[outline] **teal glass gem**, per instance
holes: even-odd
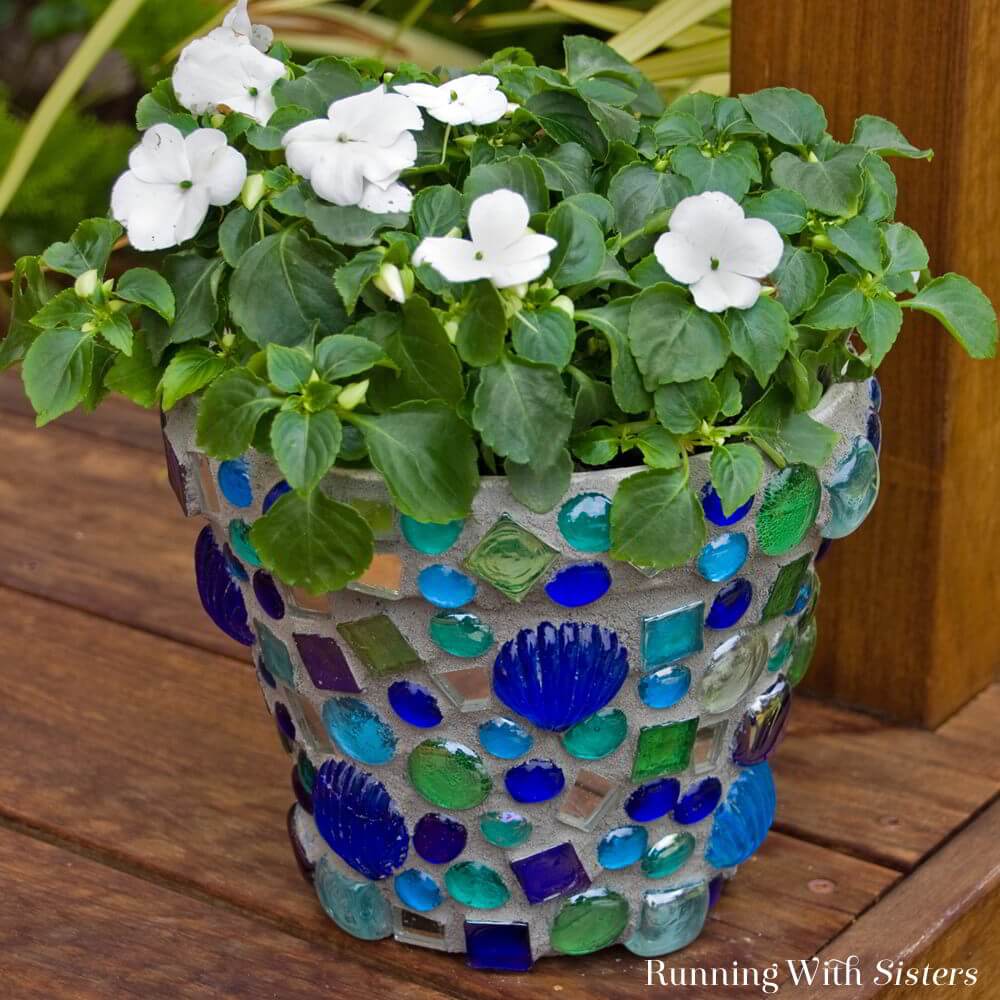
[[[780,567],[778,574],[772,587],[762,615],[763,622],[786,613],[793,607],[808,576],[812,553],[806,553],[798,559]]]
[[[723,582],[735,576],[746,562],[749,546],[746,535],[739,532],[721,534],[711,539],[702,549],[697,561],[697,568],[702,577],[711,582]]]
[[[270,674],[290,684],[294,682],[294,669],[286,646],[265,624],[255,620],[254,624],[260,646],[263,664]]]
[[[627,734],[628,724],[624,712],[616,708],[604,708],[566,731],[562,736],[562,744],[567,753],[578,759],[587,760],[597,760],[609,755],[619,748]]]
[[[489,811],[480,817],[480,830],[483,837],[490,844],[507,849],[519,847],[528,841],[533,831],[532,823],[519,813],[511,811]]]
[[[777,640],[771,649],[767,666],[768,672],[776,672],[782,669],[790,656],[798,634],[797,626],[789,622],[778,636]]]
[[[618,870],[626,868],[638,861],[646,852],[648,837],[647,830],[643,827],[630,825],[617,828],[610,831],[602,838],[597,847],[597,858],[602,867],[609,870]]]
[[[676,704],[686,695],[691,683],[691,674],[689,668],[681,664],[675,664],[642,676],[639,681],[639,696],[643,703],[652,708],[659,709],[669,708]]]
[[[490,867],[479,862],[467,861],[452,865],[445,874],[445,885],[452,898],[464,905],[477,909],[494,909],[504,905],[510,897],[510,892],[499,875]]]
[[[550,569],[559,553],[516,522],[508,515],[504,513],[464,560],[464,567],[513,600],[520,603],[541,576]]]
[[[392,729],[369,706],[359,699],[346,696],[327,700],[322,707],[322,717],[328,733],[344,753],[364,763],[375,765],[388,763],[395,755],[397,739]]]
[[[644,666],[647,671],[682,659],[703,648],[704,602],[695,602],[659,615],[644,618],[642,630],[642,651]]]
[[[434,564],[421,570],[417,578],[418,589],[425,600],[438,607],[448,609],[457,609],[467,604],[474,599],[477,587],[475,581],[460,571],[446,565]]]
[[[492,630],[476,616],[468,613],[440,612],[431,619],[428,628],[428,633],[437,646],[445,652],[457,657],[470,658],[479,656],[489,650],[495,640]]]
[[[339,927],[348,933],[362,940],[377,940],[392,935],[392,917],[391,906],[375,882],[370,881],[360,882],[340,874],[325,857],[321,857],[315,871],[315,884],[318,898],[323,908]]]
[[[438,555],[446,551],[454,545],[460,536],[464,527],[464,520],[457,520],[442,524],[422,523],[403,514],[400,519],[400,525],[403,536],[410,545],[419,552],[429,555]]]
[[[375,676],[380,677],[402,672],[421,665],[419,656],[389,617],[385,613],[356,621],[338,623],[337,630],[349,644],[355,653]]]
[[[479,727],[479,736],[481,744],[487,752],[501,759],[512,760],[530,751],[534,743],[534,737],[514,721],[501,717],[483,722]]]
[[[563,536],[569,545],[579,551],[591,553],[602,553],[610,550],[610,520],[611,500],[603,494],[594,492],[587,492],[576,495],[562,505],[558,517],[558,525]]]
[[[395,876],[394,887],[397,896],[403,904],[413,910],[420,912],[428,912],[436,908],[442,902],[442,894],[440,888],[434,878],[427,873],[418,869],[408,869]]]
[[[228,533],[231,549],[242,562],[258,568],[262,565],[259,555],[249,538],[250,526],[244,521],[240,519],[235,519],[229,522]]]
[[[867,438],[858,436],[849,451],[837,464],[830,479],[825,484],[830,503],[831,518],[822,531],[824,537],[834,539],[846,537],[858,528],[868,516],[878,496],[880,481],[878,456],[875,448]]]
[[[671,888],[647,891],[644,895],[642,907],[635,931],[624,943],[628,950],[641,957],[657,957],[675,952],[685,947],[698,937],[704,925],[709,906],[708,882],[702,880]]]
[[[677,872],[690,859],[695,847],[695,839],[693,835],[685,831],[667,834],[651,846],[642,861],[641,868],[644,875],[651,879],[665,878]]]

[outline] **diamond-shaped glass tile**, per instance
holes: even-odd
[[[807,576],[812,556],[811,553],[806,553],[798,559],[781,567],[772,587],[762,615],[763,622],[785,613],[793,607]]]
[[[466,920],[464,926],[466,942],[467,963],[472,969],[513,972],[529,971],[532,966],[532,957],[529,926],[526,922],[476,921]]]
[[[359,693],[362,689],[337,641],[331,637],[314,634],[296,634],[293,638],[307,672],[314,686],[320,690],[350,693]]]
[[[695,602],[659,615],[644,618],[642,628],[642,651],[645,670],[652,670],[660,666],[680,660],[703,648],[704,602]]]
[[[728,724],[725,720],[714,724],[701,727],[697,732],[692,753],[692,766],[695,774],[705,773],[715,768],[721,754]]]
[[[376,553],[370,565],[363,575],[347,585],[349,589],[374,596],[395,600],[400,599],[403,571],[403,563],[398,555],[386,553]]]
[[[286,603],[295,612],[302,615],[314,617],[320,616],[325,617],[330,614],[330,594],[312,595],[306,588],[282,586]]]
[[[650,579],[654,578],[659,575],[662,571],[658,569],[654,569],[650,567],[644,567],[633,563],[629,563],[637,572]]]
[[[385,613],[363,619],[337,624],[338,631],[359,658],[373,674],[380,677],[405,671],[420,665],[421,661],[418,655],[390,618]]]
[[[375,538],[379,540],[384,540],[395,536],[395,510],[389,503],[358,498],[349,501],[350,505],[359,513],[371,529]]]
[[[557,551],[517,523],[509,515],[503,514],[465,559],[463,566],[518,603],[524,598],[541,576],[547,572],[557,557]]]
[[[422,914],[398,907],[393,907],[393,927],[395,939],[400,942],[445,951],[447,947],[446,939],[447,925]]]
[[[312,702],[304,698],[300,705],[308,734],[311,736],[311,743],[313,747],[322,753],[329,753],[333,752],[333,746],[329,738],[327,730],[318,710]]]
[[[264,665],[271,675],[291,684],[294,680],[294,668],[286,646],[266,625],[259,621],[255,620],[254,625],[260,646],[261,656]]]
[[[699,719],[695,717],[687,720],[640,728],[631,777],[635,781],[642,781],[663,774],[679,773],[688,767],[697,732]]]
[[[567,842],[511,862],[511,868],[519,882],[530,904],[540,904],[564,894],[578,892],[589,888],[591,881],[572,844]]]
[[[575,782],[561,802],[558,818],[561,822],[585,831],[589,831],[614,803],[617,796],[615,785],[605,777],[587,769],[582,769],[577,773]]]
[[[480,711],[489,707],[491,700],[491,685],[489,669],[485,667],[474,667],[442,673],[435,675],[434,680],[452,703],[462,712]]]
[[[193,460],[196,469],[201,499],[201,512],[218,512],[220,508],[220,500],[215,478],[209,458],[201,453],[192,452],[189,457]]]

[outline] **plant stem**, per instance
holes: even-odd
[[[432,0],[418,0],[398,23],[392,34],[388,36],[376,54],[376,58],[383,59],[408,29],[414,26],[431,5]]]

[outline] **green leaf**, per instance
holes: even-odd
[[[115,286],[114,294],[120,299],[147,307],[157,313],[168,323],[173,323],[175,318],[175,300],[174,293],[166,279],[156,272],[147,268],[132,268],[124,273]]]
[[[687,434],[698,430],[704,422],[713,422],[719,411],[721,403],[718,391],[709,379],[699,379],[695,381],[665,385],[656,390],[654,397],[656,416],[665,429],[674,434]]]
[[[338,268],[334,274],[334,283],[344,302],[348,315],[353,314],[358,300],[367,284],[377,276],[384,262],[385,252],[381,247],[358,253]]]
[[[300,393],[303,386],[310,379],[313,369],[313,362],[311,353],[301,348],[291,348],[273,343],[266,346],[267,377],[269,381],[283,393]]]
[[[278,107],[289,105],[305,108],[312,112],[314,117],[326,118],[330,103],[363,92],[365,86],[358,72],[344,60],[330,57],[317,60],[310,64],[306,73],[296,79],[280,79],[273,85],[272,94]]]
[[[95,218],[81,222],[68,242],[55,243],[48,247],[42,255],[43,261],[50,269],[76,278],[89,270],[96,270],[99,276],[103,277],[113,245],[122,235],[123,229],[115,220]]]
[[[916,296],[899,304],[925,312],[935,317],[962,346],[971,357],[979,359],[992,358],[996,355],[997,333],[997,319],[995,311],[989,300],[976,285],[960,275],[949,273],[934,279],[920,289]]]
[[[554,463],[569,436],[574,412],[559,373],[552,367],[531,362],[515,356],[505,354],[499,362],[481,369],[479,383],[475,392],[472,423],[486,444],[496,453],[521,464],[536,463],[542,466]]]
[[[652,469],[632,476],[622,481],[618,488],[611,511],[611,555],[617,559],[653,569],[667,569],[679,566],[695,555],[704,544],[707,534],[701,503],[691,489],[685,469]]]
[[[885,239],[888,262],[886,268],[887,274],[904,273],[923,270],[928,266],[929,260],[928,252],[921,238],[915,231],[901,223],[893,223],[884,227],[883,234]]]
[[[369,246],[378,242],[378,232],[388,228],[399,228],[407,224],[409,217],[406,213],[377,214],[354,206],[336,206],[312,198],[305,200],[303,208],[306,217],[319,235],[338,245],[353,247]]]
[[[743,392],[739,377],[737,376],[735,359],[731,358],[713,380],[720,397],[720,412],[726,417],[731,417],[741,412],[743,408]]]
[[[316,347],[314,360],[317,373],[327,382],[336,382],[367,371],[377,365],[390,368],[395,367],[380,345],[363,337],[346,333],[325,337]]]
[[[58,293],[42,306],[30,319],[31,325],[39,329],[52,329],[62,326],[68,326],[79,330],[84,324],[93,320],[96,312],[94,305],[88,300],[81,298],[72,287]]]
[[[794,89],[782,87],[762,89],[756,93],[739,95],[741,102],[756,126],[785,145],[803,148],[809,148],[819,143],[827,127],[826,115],[816,100],[809,95]]]
[[[687,179],[691,184],[692,193],[697,194],[709,191],[720,191],[739,201],[746,195],[753,179],[753,171],[748,161],[741,156],[726,152],[708,156],[695,146],[683,146],[674,150],[670,163],[675,173]]]
[[[857,285],[857,279],[849,275],[840,275],[829,284],[818,301],[801,320],[802,325],[820,330],[845,330],[854,328],[862,318],[864,303],[864,296]]]
[[[265,414],[278,408],[282,401],[274,396],[266,383],[246,369],[235,369],[224,374],[213,382],[206,391],[200,403],[197,421],[197,442],[207,453],[220,460],[234,459],[242,455],[250,446],[258,423]]]
[[[538,162],[543,172],[547,186],[552,190],[560,192],[567,197],[574,195],[593,191],[593,182],[592,178],[593,162],[591,156],[583,146],[574,142],[568,142],[558,146],[547,156],[538,158]]]
[[[743,205],[746,216],[754,218],[761,218],[772,223],[782,235],[792,235],[801,231],[806,225],[807,206],[803,198],[793,191],[777,188],[764,192],[760,195],[746,199]]]
[[[683,447],[677,437],[669,432],[663,426],[655,425],[643,429],[635,439],[635,445],[641,451],[644,463],[651,468],[673,469],[681,465],[684,455]]]
[[[701,123],[691,115],[683,112],[669,110],[654,124],[653,129],[657,147],[661,149],[690,144],[697,145],[705,141],[705,134]]]
[[[747,413],[740,422],[756,443],[780,464],[804,463],[819,468],[829,459],[839,438],[839,433],[814,420],[807,413],[794,412],[792,396],[783,386],[773,385]]]
[[[173,291],[175,299],[175,315],[173,323],[168,325],[154,315],[149,317],[149,329],[158,336],[158,350],[153,350],[154,358],[158,358],[166,344],[209,339],[214,332],[218,317],[218,292],[225,264],[219,258],[205,258],[193,253],[182,253],[168,256],[163,263],[162,273]]]
[[[104,387],[111,392],[119,393],[138,405],[148,409],[156,405],[160,382],[160,369],[154,363],[150,352],[142,335],[138,334],[133,341],[132,355],[118,354],[103,378]]]
[[[725,516],[729,516],[755,494],[763,477],[764,463],[762,455],[756,447],[742,442],[726,445],[717,445],[713,448],[710,461],[710,475],[712,484],[719,496]]]
[[[618,453],[620,448],[620,438],[616,428],[604,426],[590,428],[584,432],[573,436],[570,445],[573,454],[583,463],[593,466],[601,466],[610,463]]]
[[[862,171],[864,179],[864,193],[860,211],[863,216],[874,222],[879,222],[895,215],[897,199],[897,182],[894,174],[887,162],[874,152],[869,152],[862,161]]]
[[[652,391],[664,384],[713,376],[726,361],[730,350],[725,328],[718,316],[704,312],[696,307],[685,291],[675,285],[661,284],[646,289],[634,298],[629,315],[628,330],[629,342],[647,390]]]
[[[194,345],[180,349],[170,360],[160,382],[160,386],[163,395],[162,404],[164,410],[168,411],[181,399],[198,391],[218,378],[226,369],[226,361],[207,347]]]
[[[169,124],[174,126],[184,135],[188,135],[198,127],[198,122],[176,99],[170,79],[164,79],[155,84],[150,93],[143,96],[138,103],[135,116],[136,126],[141,132],[157,124]]]
[[[383,475],[397,507],[403,514],[425,522],[443,523],[468,516],[479,485],[478,454],[469,428],[451,408],[439,401],[411,401],[376,416],[354,413],[351,419],[364,433],[373,465]]]
[[[50,297],[41,266],[41,258],[37,256],[23,256],[15,263],[10,304],[10,322],[6,335],[0,342],[0,371],[21,361],[28,348],[38,334],[37,329],[31,323]]]
[[[308,109],[292,105],[277,108],[265,125],[255,123],[251,125],[246,134],[247,140],[254,148],[266,152],[277,151],[283,149],[283,138],[286,132],[300,124],[315,119],[316,115]]]
[[[558,244],[551,254],[550,277],[559,288],[590,281],[600,272],[605,258],[605,249],[603,233],[598,223],[581,209],[570,203],[563,201],[549,216],[546,228],[546,234],[556,240]]]
[[[340,450],[342,435],[341,423],[336,414],[329,410],[312,413],[299,412],[293,409],[283,409],[273,420],[270,435],[272,453],[284,477],[292,488],[304,494],[311,492],[333,465]]]
[[[133,338],[133,327],[127,315],[123,312],[110,313],[109,312],[99,318],[96,322],[96,330],[114,350],[127,355],[131,355]]]
[[[786,245],[780,262],[773,275],[777,300],[785,309],[789,317],[797,317],[815,304],[826,286],[828,271],[822,254],[800,247]]]
[[[617,229],[625,236],[643,229],[651,219],[676,206],[679,201],[691,193],[689,182],[672,174],[658,172],[647,166],[639,164],[630,164],[616,173],[609,184],[608,199],[614,207]],[[655,234],[650,234],[631,241],[624,249],[626,261],[635,261],[647,254],[655,241]]]
[[[546,513],[554,507],[569,489],[573,467],[573,462],[569,452],[563,447],[554,463],[542,467],[535,463],[519,464],[507,459],[504,468],[511,491],[516,499],[536,513]]]
[[[780,187],[789,189],[801,195],[808,207],[833,216],[848,217],[857,213],[864,184],[861,166],[866,151],[861,147],[848,145],[835,150],[827,160],[805,161],[791,153],[782,153],[772,161],[771,172],[774,183]]]
[[[790,346],[793,335],[788,314],[783,305],[766,296],[761,296],[751,308],[746,310],[732,309],[727,311],[725,319],[733,352],[750,367],[762,388],[766,386]]]
[[[862,316],[857,326],[858,333],[868,349],[868,361],[873,369],[878,367],[893,346],[902,325],[903,317],[902,309],[890,295],[875,295],[865,298]]]
[[[451,185],[440,185],[422,189],[414,197],[412,211],[415,232],[421,237],[442,237],[454,228],[463,226],[463,212],[462,197],[459,191]]]
[[[497,289],[486,279],[473,283],[464,303],[464,313],[459,324],[456,345],[459,355],[467,364],[477,367],[493,364],[500,358],[507,332],[507,319],[503,302]]]
[[[873,223],[863,216],[857,216],[840,225],[827,227],[824,234],[840,251],[867,271],[877,275],[882,272],[882,237],[880,231]]]
[[[256,214],[247,210],[244,206],[238,205],[229,211],[219,228],[219,248],[226,262],[233,267],[237,266],[244,253],[255,243],[260,233]]]
[[[864,115],[856,119],[852,141],[853,143],[875,151],[884,156],[899,156],[909,158],[921,158],[932,159],[933,151],[929,149],[922,150],[910,143],[895,124],[881,117],[872,115]]]
[[[550,137],[558,144],[578,143],[595,159],[603,160],[608,152],[608,139],[597,123],[590,107],[582,98],[571,92],[555,90],[545,90],[530,97],[524,106],[535,118]]]
[[[611,355],[611,383],[616,402],[625,413],[640,413],[648,410],[651,405],[651,395],[645,388],[629,342],[628,333],[629,314],[635,297],[613,299],[607,306],[578,311],[575,318],[580,322],[587,323],[606,337]]]
[[[582,192],[564,198],[561,204],[571,206],[592,217],[603,232],[609,232],[615,225],[615,214],[613,206],[606,198],[593,192]]]
[[[549,194],[542,170],[534,156],[518,155],[507,159],[472,167],[463,187],[464,200],[466,212],[479,196],[501,189],[507,189],[524,196],[531,214],[547,211],[549,204]]]
[[[37,415],[36,424],[42,426],[76,407],[82,400],[89,385],[94,356],[93,338],[76,330],[57,329],[42,332],[29,347],[23,361],[22,377],[26,393]]]
[[[371,529],[355,508],[333,501],[318,489],[306,495],[291,491],[281,497],[251,528],[250,540],[266,567],[289,586],[303,587],[316,594],[338,590],[364,573],[373,558],[374,547]]]
[[[561,371],[569,364],[575,348],[576,336],[574,321],[562,310],[553,306],[545,306],[538,309],[523,308],[514,315],[512,322],[512,343],[517,354],[531,361],[551,365]]]
[[[569,372],[576,386],[573,402],[573,416],[572,433],[579,433],[595,424],[618,416],[611,389],[605,382],[595,380],[578,368],[571,368]]]

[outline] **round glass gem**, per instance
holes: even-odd
[[[628,817],[638,822],[650,822],[660,818],[673,809],[678,800],[680,789],[680,784],[677,778],[662,778],[647,783],[636,788],[625,801],[624,809]]]
[[[262,570],[258,570],[253,577],[253,587],[256,598],[261,607],[272,619],[279,620],[285,616],[285,606],[281,595],[271,575]]]
[[[795,624],[788,623],[779,635],[770,653],[767,666],[768,672],[777,672],[783,668],[791,653],[798,635],[798,630]]]
[[[296,727],[289,710],[285,704],[279,701],[275,701],[273,711],[275,721],[280,733],[284,735],[289,741],[294,741],[296,736]]]
[[[879,380],[875,375],[869,381],[869,391],[872,408],[877,412],[881,410],[883,394]]]
[[[676,822],[681,824],[688,825],[698,823],[712,813],[718,805],[722,795],[722,786],[720,780],[714,777],[709,777],[700,781],[686,792],[678,802],[674,809],[673,815]]]
[[[262,512],[266,514],[273,505],[283,496],[291,491],[291,487],[284,479],[273,486],[266,495],[262,504]]]
[[[605,888],[595,888],[572,896],[563,903],[552,924],[550,932],[550,944],[554,950],[567,955],[581,955],[597,951],[614,943],[625,929],[629,916],[628,902],[621,894]]]
[[[767,664],[769,652],[767,640],[761,630],[733,635],[715,649],[699,685],[698,697],[705,710],[712,714],[728,711],[746,694],[761,675]]]
[[[710,582],[723,582],[735,576],[745,564],[748,555],[749,545],[746,535],[740,532],[720,534],[709,540],[700,552],[697,562],[697,568],[702,577]]]
[[[753,506],[754,498],[752,497],[741,506],[728,515],[724,512],[721,499],[711,483],[707,482],[702,489],[701,494],[702,507],[706,518],[712,523],[719,526],[731,526],[744,518]]]
[[[877,412],[873,411],[869,414],[867,425],[867,437],[875,451],[877,457],[880,455],[882,442],[882,425],[880,417]]]
[[[373,709],[359,699],[347,696],[328,699],[322,706],[322,717],[328,733],[344,753],[366,764],[376,765],[388,763],[395,755],[397,739],[391,727],[384,722]]]
[[[479,727],[479,736],[481,744],[486,751],[497,758],[508,760],[516,759],[531,750],[534,742],[533,736],[514,721],[499,717],[483,722]]]
[[[492,788],[492,781],[477,752],[455,741],[430,739],[421,743],[411,751],[408,762],[409,779],[416,791],[428,801],[442,808],[462,810],[475,807],[485,800]]]
[[[453,546],[461,534],[464,526],[464,520],[457,520],[442,524],[425,523],[417,521],[406,515],[400,517],[400,525],[403,536],[410,545],[419,552],[430,555],[439,555]]]
[[[494,909],[504,905],[510,897],[510,892],[499,875],[490,867],[479,862],[467,861],[453,865],[445,874],[445,884],[449,893],[457,902],[475,909]]]
[[[531,822],[519,813],[511,811],[489,811],[480,817],[480,830],[483,837],[490,844],[507,849],[519,847],[529,840],[533,830]]]
[[[253,502],[253,496],[247,461],[241,458],[221,462],[218,468],[217,479],[221,492],[228,502],[235,507],[243,508],[251,506]]]
[[[847,455],[838,462],[826,484],[831,513],[829,521],[822,530],[822,536],[835,539],[846,537],[858,528],[868,516],[878,496],[880,480],[878,457],[875,447],[867,438],[857,437]]]
[[[752,600],[753,588],[749,580],[742,578],[737,578],[721,588],[715,597],[705,621],[706,627],[718,630],[728,628],[736,624],[746,612]]]
[[[300,806],[307,812],[312,814],[314,809],[311,792],[305,785],[302,780],[301,773],[297,767],[293,767],[291,774],[291,782],[293,791]]]
[[[416,823],[413,833],[413,842],[414,848],[420,857],[432,864],[444,864],[452,861],[460,855],[466,847],[468,834],[465,825],[452,818],[438,813],[427,813]]]
[[[436,908],[442,902],[442,895],[441,890],[434,878],[427,873],[417,869],[409,869],[395,876],[394,887],[397,896],[402,903],[410,909],[419,912],[428,912]]]
[[[261,560],[249,537],[250,525],[240,519],[234,519],[229,522],[228,533],[231,548],[239,559],[253,567],[261,567]]]
[[[428,633],[435,644],[445,652],[457,657],[472,658],[483,655],[495,642],[492,630],[475,615],[465,613],[447,612],[439,612],[429,622]]]
[[[676,704],[686,695],[691,683],[691,674],[689,668],[683,665],[675,664],[641,677],[638,684],[639,696],[643,703],[652,708],[659,709],[669,708]]]
[[[458,570],[442,564],[434,564],[421,570],[417,578],[418,589],[425,600],[438,607],[446,609],[455,609],[460,608],[472,601],[476,594],[477,586],[474,580]]]
[[[605,596],[612,584],[612,577],[607,567],[601,562],[573,564],[557,571],[545,586],[545,592],[552,602],[569,608],[581,607],[592,603]]]
[[[377,940],[390,936],[392,932],[392,917],[391,906],[377,885],[371,881],[360,882],[346,877],[335,870],[326,858],[320,858],[315,874],[315,884],[318,898],[324,910],[342,930],[362,940]]]
[[[627,734],[628,724],[624,712],[616,708],[605,708],[577,724],[562,734],[562,744],[567,753],[578,759],[587,760],[598,760],[611,754],[621,745]]]
[[[815,651],[817,640],[817,627],[815,617],[810,616],[800,622],[798,635],[786,671],[787,680],[794,687],[802,680],[809,668]]]
[[[665,878],[677,872],[689,859],[695,848],[695,838],[689,833],[685,831],[667,834],[650,846],[642,861],[641,870],[646,877],[652,879]]]
[[[801,543],[815,522],[821,503],[821,487],[815,470],[805,465],[799,464],[787,467],[774,475],[765,488],[761,505],[756,520],[757,543],[761,551],[768,555],[781,555]]]
[[[431,692],[421,685],[411,681],[401,680],[390,684],[387,693],[388,701],[395,713],[404,721],[419,728],[431,728],[439,724],[443,717],[436,698]]]
[[[510,769],[505,773],[505,784],[508,792],[515,801],[527,803],[546,801],[556,796],[563,790],[565,783],[563,772],[552,760],[532,759]]]
[[[645,854],[648,840],[648,835],[645,828],[637,826],[623,826],[610,831],[602,837],[597,848],[597,858],[602,867],[609,870],[618,870],[626,868],[637,862]]]
[[[564,503],[558,515],[558,525],[563,536],[569,545],[579,551],[591,553],[602,553],[610,550],[610,520],[611,500],[605,495],[595,492],[586,492],[573,497]]]

